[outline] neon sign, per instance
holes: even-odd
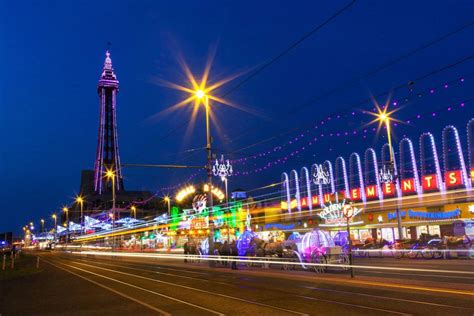
[[[419,219],[426,219],[430,220],[449,219],[458,217],[462,214],[460,209],[454,209],[456,210],[445,212],[425,212],[409,210],[407,211],[401,211],[400,214],[401,217],[406,217],[407,213],[410,219],[414,218]],[[390,220],[397,219],[397,215],[396,212],[389,212],[388,215],[388,219]]]
[[[346,224],[347,217],[352,218],[362,212],[362,209],[345,204],[345,200],[339,203],[331,203],[327,206],[324,207],[322,211],[319,215],[321,218],[325,220],[325,226],[331,225],[332,226],[341,226]]]

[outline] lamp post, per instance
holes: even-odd
[[[56,239],[57,233],[57,217],[55,213],[54,215],[53,213],[52,218],[54,221],[54,235]]]
[[[65,213],[66,217],[66,227],[69,228],[69,219],[68,215],[69,209],[67,207],[63,207],[62,211]]]
[[[84,198],[81,196],[77,196],[76,199],[76,204],[77,202],[80,206],[80,219],[81,229],[81,233],[82,235],[83,226],[84,222],[83,219],[83,210]]]
[[[44,219],[42,219],[40,220],[41,224],[41,233],[45,232],[44,231]]]
[[[131,209],[133,215],[136,220],[136,212],[137,210],[135,206],[132,206]]]
[[[385,164],[380,171],[380,182],[384,184],[396,182],[397,180],[397,176],[394,171],[394,166],[395,162],[391,138],[391,121],[399,121],[390,116],[397,110],[388,111],[388,101],[382,110],[376,103],[377,113],[368,112],[376,117],[375,121],[379,121],[379,128],[383,125],[385,126],[387,137],[389,149],[389,166],[388,171]],[[399,239],[403,239],[404,235],[401,220],[401,213],[399,208],[397,204],[396,212],[397,216],[397,223],[398,233]]]
[[[164,200],[167,204],[167,215],[169,219],[171,215],[170,212],[170,204],[171,200],[169,196],[165,196],[164,199]]]
[[[348,237],[348,255],[349,259],[350,271],[351,278],[354,278],[354,272],[352,266],[353,262],[352,257],[352,243],[350,233],[350,221],[351,219],[354,215],[354,209],[351,201],[349,205],[344,205],[343,210],[343,214],[346,219],[346,226]]]
[[[106,171],[106,177],[107,179],[112,181],[112,230],[114,230],[115,226],[115,209],[116,203],[115,184],[115,172],[111,169],[110,169]],[[113,240],[112,250],[114,250],[115,246],[115,237],[114,235]]]

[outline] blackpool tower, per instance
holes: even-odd
[[[94,172],[94,191],[98,194],[112,191],[112,182],[104,177],[106,170],[112,170],[115,174],[115,187],[116,191],[124,190],[120,161],[117,132],[116,107],[116,98],[119,86],[119,83],[113,69],[109,51],[107,49],[103,70],[98,85],[97,89],[99,97],[100,109],[100,118],[97,148]]]

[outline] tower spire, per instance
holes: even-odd
[[[104,62],[103,71],[101,77],[101,79],[116,80],[116,76],[112,65],[112,61],[110,57],[110,53],[108,49],[107,48],[106,55],[105,53],[106,57]]]

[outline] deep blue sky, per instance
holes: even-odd
[[[175,59],[178,52],[184,56],[195,73],[201,73],[210,47],[218,47],[211,78],[216,79],[258,66],[276,55],[349,1],[310,1],[294,3],[280,1],[1,1],[0,6],[0,125],[2,148],[0,156],[0,196],[1,206],[0,231],[18,230],[26,222],[47,218],[63,204],[69,202],[78,190],[81,170],[93,167],[98,125],[98,101],[96,86],[102,67],[107,41],[112,42],[111,55],[120,84],[118,103],[119,140],[122,162],[137,163],[203,163],[204,151],[191,155],[177,152],[204,146],[203,117],[199,116],[192,136],[184,140],[189,113],[185,111],[162,117],[158,120],[147,120],[154,114],[179,101],[184,95],[152,83],[157,77],[185,84],[183,73]],[[223,133],[216,137],[215,146],[225,152],[232,152],[289,129],[317,122],[334,111],[344,110],[373,94],[388,90],[474,53],[474,27],[469,28],[405,59],[372,76],[357,80],[351,85],[302,109],[301,104],[398,57],[438,37],[474,20],[474,4],[470,1],[361,1],[226,98],[258,112],[260,117],[215,105]],[[399,115],[404,118],[471,98],[474,85],[474,59],[415,83],[414,94],[466,75],[465,83],[428,96],[412,99]],[[326,159],[334,159],[340,154],[347,156],[353,151],[383,144],[372,136],[366,139],[352,137],[349,144],[334,140],[323,142],[282,166],[277,166],[257,176],[234,177],[230,187],[252,188],[279,180],[281,172]],[[465,123],[474,114],[472,102],[464,108],[395,129],[397,136],[407,134],[417,140],[419,133],[430,129],[437,137],[448,122],[461,127],[463,138]],[[190,173],[179,171],[125,169],[126,188],[153,190],[183,181]],[[273,148],[298,133],[294,132],[227,156],[235,158]],[[328,130],[356,128],[368,117],[358,116],[328,126]],[[404,87],[393,94],[395,99],[404,97],[409,91]],[[269,158],[256,160],[256,166],[263,166]],[[249,166],[236,166],[236,170],[245,171]],[[225,92],[245,76],[220,91]],[[285,148],[277,157],[291,152]],[[367,103],[356,108],[369,108]]]

